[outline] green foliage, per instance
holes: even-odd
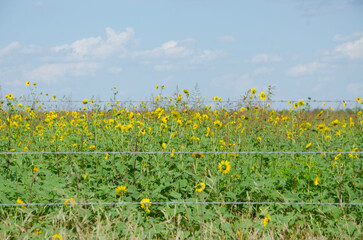
[[[308,106],[298,107],[296,111],[274,111],[263,101],[256,105],[247,102],[242,110],[225,110],[217,98],[215,109],[196,105],[191,109],[189,91],[184,100],[181,94],[176,94],[171,104],[165,105],[157,101],[151,110],[141,103],[141,111],[132,111],[119,105],[115,98],[111,100],[110,109],[106,111],[90,107],[76,111],[44,111],[26,106],[16,108],[16,99],[6,99],[9,109],[0,111],[0,151],[34,152],[43,151],[115,152],[124,151],[146,152],[175,151],[191,152],[286,151],[296,152],[313,151],[346,151],[352,153],[339,155],[325,154],[306,155],[302,154],[254,154],[246,155],[228,154],[220,155],[162,154],[140,155],[134,154],[46,155],[0,155],[0,203],[15,203],[20,200],[26,203],[63,202],[141,202],[144,198],[154,202],[176,201],[195,202],[234,201],[255,202],[362,202],[361,158],[356,152],[362,149],[362,112],[336,111],[328,110],[320,114],[309,110]],[[0,214],[0,238],[49,238],[58,233],[63,237],[121,239],[119,238],[198,239],[220,238],[224,239],[289,238],[359,238],[361,232],[362,206],[238,205],[153,205],[143,208],[138,205],[51,206],[3,207]],[[265,99],[270,100],[270,89]],[[229,161],[223,167],[222,161]]]

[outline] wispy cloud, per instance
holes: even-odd
[[[11,43],[7,46],[1,49],[0,50],[0,56],[10,53],[12,50],[16,49],[20,46],[19,42],[13,42]]]
[[[355,33],[345,36],[343,36],[338,34],[333,37],[333,41],[338,42],[343,42],[355,40],[359,38],[363,37],[363,32],[355,32]]]
[[[134,58],[138,60],[141,63],[147,65],[153,65],[153,69],[159,71],[167,71],[185,69],[194,69],[199,67],[202,65],[207,64],[215,60],[224,55],[224,51],[214,50],[209,50],[207,49],[203,50],[192,48],[188,46],[189,42],[184,40],[180,41],[171,40],[164,43],[159,47],[149,50],[140,51],[134,53]]]
[[[149,50],[147,50],[135,53],[136,58],[137,57],[156,58],[168,57],[166,58],[183,58],[189,56],[193,54],[193,50],[186,47],[182,46],[176,41],[173,40],[171,41],[166,42],[159,47]]]
[[[361,38],[355,41],[351,42],[347,42],[343,44],[339,45],[335,47],[335,51],[343,54],[347,56],[351,59],[356,59],[363,58],[363,37],[361,37]]]
[[[98,67],[98,63],[88,62],[81,62],[77,63],[64,63],[50,64],[46,64],[36,68],[26,75],[28,78],[42,81],[47,82],[55,81],[60,78],[70,76],[74,77],[85,76],[94,74]]]
[[[317,62],[318,61],[314,61],[314,62],[307,64],[300,64],[291,68],[286,72],[288,76],[296,77],[304,75],[310,75],[315,73],[322,68],[326,66],[326,64]]]
[[[102,59],[114,54],[121,54],[125,52],[126,48],[126,44],[130,42],[134,35],[134,31],[133,28],[126,28],[126,31],[118,33],[111,28],[107,27],[105,31],[106,31],[106,37],[105,41],[101,36],[81,39],[77,40],[70,44],[66,44],[58,46],[53,47],[52,50],[57,53],[64,52],[70,53],[73,58],[78,60],[93,59]]]
[[[220,50],[201,50],[191,59],[191,63],[194,64],[202,64],[210,62],[215,60],[225,55],[225,52]]]
[[[212,62],[224,55],[224,51],[205,49],[198,49],[194,45],[197,41],[191,37],[180,41],[172,40],[164,42],[161,46],[141,51],[134,50],[133,47],[135,31],[131,28],[126,28],[126,31],[118,32],[109,27],[105,29],[106,36],[94,36],[76,40],[72,42],[50,47],[45,47],[33,45],[27,46],[22,46],[17,42],[13,42],[8,45],[0,49],[0,78],[3,82],[10,75],[19,77],[19,79],[29,79],[50,84],[74,77],[87,76],[93,76],[98,73],[104,71],[114,74],[119,74],[123,72],[125,68],[122,63],[124,61],[135,61],[143,67],[150,67],[156,71],[174,71],[199,68]],[[9,63],[7,55],[11,53],[13,63],[17,59],[23,59],[20,65],[21,71],[8,67]],[[110,66],[103,69],[102,66]]]

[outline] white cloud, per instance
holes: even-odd
[[[13,57],[14,59],[17,58],[23,59],[24,54],[30,54],[28,55],[34,54],[38,54],[42,52],[43,48],[39,46],[35,45],[23,46],[18,42],[12,42],[7,46],[1,49],[0,50],[0,61],[7,61],[8,63],[8,57],[2,57],[6,55]]]
[[[28,45],[30,46],[22,47],[20,50],[21,53],[26,54],[37,54],[41,53],[44,49],[42,47],[35,45]]]
[[[67,63],[47,64],[39,67],[33,70],[29,73],[27,75],[28,78],[46,82],[57,81],[59,78],[67,76],[77,77],[81,76],[94,75],[94,74],[98,67],[98,64],[90,62],[79,62],[77,63]]]
[[[303,65],[303,64],[298,65],[291,68],[287,71],[287,75],[294,77],[300,76],[303,75],[308,75],[316,73],[319,69],[320,69],[327,65],[316,61],[313,62],[308,64]]]
[[[99,46],[102,40],[101,36],[96,38],[90,38],[78,40],[71,44],[70,48],[72,49],[75,56],[82,58],[85,56],[90,54],[92,52],[93,54],[96,48],[98,44]]]
[[[52,50],[55,52],[59,52],[63,50],[65,50],[69,48],[69,45],[67,44],[63,44],[65,45],[61,45],[53,47]]]
[[[107,55],[111,54],[115,51],[121,50],[125,50],[125,45],[131,40],[135,33],[133,29],[131,28],[126,28],[126,32],[116,33],[113,29],[109,28],[106,28],[107,40],[105,43],[101,44],[101,45],[97,50],[96,48],[96,53],[100,55]]]
[[[189,56],[193,54],[193,50],[180,45],[177,41],[173,41],[164,42],[160,47],[149,50],[144,51],[135,53],[135,56],[139,57],[156,58],[166,57],[169,58],[183,58]]]
[[[187,38],[187,42],[186,40],[178,41],[172,40],[164,43],[159,47],[149,50],[142,51],[134,53],[134,57],[139,60],[139,63],[146,65],[153,65],[153,69],[159,71],[165,71],[185,69],[194,69],[211,62],[224,55],[223,51],[204,50],[194,49],[189,46],[186,46],[185,43],[191,43]]]
[[[273,62],[277,62],[282,60],[282,59],[279,55],[273,54],[274,55],[264,54],[258,54],[252,58],[251,61],[253,63],[260,63]]]
[[[335,51],[343,54],[347,56],[351,59],[354,59],[363,58],[363,37],[361,37],[361,38],[353,42],[347,42],[343,44],[339,45],[335,47]]]
[[[236,38],[232,36],[228,36],[229,35],[225,36],[222,36],[217,38],[217,41],[222,42],[235,42],[236,40]]]
[[[354,82],[356,83],[351,83],[347,85],[347,91],[349,92],[357,95],[357,97],[362,97],[363,93],[363,82]]]
[[[225,52],[221,51],[203,50],[197,54],[196,55],[191,61],[192,64],[202,64],[210,62],[215,60],[220,57],[224,55],[224,53]]]
[[[7,46],[4,48],[0,49],[0,56],[3,55],[4,55],[19,47],[20,46],[19,42],[13,42],[11,43]]]
[[[103,40],[101,36],[81,39],[77,40],[70,44],[66,44],[58,46],[53,47],[52,50],[56,52],[70,51],[72,56],[76,59],[100,58],[104,58],[116,53],[120,54],[126,50],[125,45],[130,42],[130,41],[134,35],[134,30],[131,28],[126,28],[126,31],[120,33],[116,33],[112,28],[107,27],[105,31],[106,31],[106,40]]]
[[[5,59],[1,54],[5,54],[17,48],[16,53],[21,55],[15,59],[21,59],[27,55],[24,59],[29,62],[23,65],[23,71],[13,71],[13,74],[18,74],[23,79],[29,79],[37,81],[49,82],[56,82],[67,78],[83,76],[94,75],[100,66],[104,66],[108,63],[113,62],[121,62],[116,58],[122,56],[131,61],[136,61],[141,65],[148,66],[157,71],[188,70],[202,67],[214,61],[225,54],[223,51],[217,51],[206,49],[197,49],[193,44],[197,42],[193,37],[178,41],[173,40],[165,42],[158,47],[141,51],[134,51],[129,48],[130,43],[134,43],[134,29],[128,28],[122,32],[117,32],[110,28],[105,28],[106,36],[95,36],[76,40],[76,41],[51,47],[44,47],[32,45],[26,47],[20,46],[19,42],[14,42],[0,50],[0,60]],[[122,67],[110,63],[104,70],[109,73],[117,74],[123,71]]]
[[[356,40],[356,39],[361,37],[363,36],[363,32],[356,32],[352,34],[347,36],[335,35],[333,39],[333,41],[338,42],[342,42]]]

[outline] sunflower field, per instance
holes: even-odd
[[[359,97],[348,107],[345,101],[341,110],[326,106],[313,109],[309,100],[288,101],[288,108],[272,109],[271,87],[264,93],[251,88],[236,105],[228,106],[217,96],[209,101],[193,95],[185,89],[170,96],[163,96],[164,86],[156,86],[158,93],[152,100],[126,105],[116,100],[117,90],[113,89],[115,97],[102,105],[91,99],[85,99],[75,106],[61,106],[56,96],[39,92],[36,83],[27,82],[31,92],[29,100],[9,94],[0,101],[0,204],[18,204],[13,206],[0,206],[0,239],[243,239],[279,238],[294,239],[302,238],[319,239],[360,239],[362,226],[363,206],[359,205],[226,204],[222,202],[337,203],[362,203],[363,184],[362,177],[363,118],[362,101]],[[217,202],[220,204],[151,204],[155,202]],[[116,203],[129,202],[138,204],[78,205],[71,203]],[[26,205],[30,203],[60,203],[61,205],[42,206]]]

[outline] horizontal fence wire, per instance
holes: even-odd
[[[139,103],[168,102],[172,102],[167,98],[164,99],[166,100],[160,100],[156,101],[152,100],[94,100],[90,99],[86,102],[88,103],[92,102],[95,103],[108,103],[108,102],[112,103],[116,102],[123,103]],[[263,100],[254,99],[250,99],[248,100],[223,100],[219,101],[209,100],[199,100],[201,101],[191,100],[190,100],[186,102],[195,103],[213,103],[217,102],[224,103],[240,103],[259,102]],[[81,103],[84,101],[82,100],[33,100],[21,99],[20,102],[43,103]],[[345,103],[343,102],[349,103],[358,102],[355,100],[304,100],[304,102],[311,103]],[[266,100],[262,102],[283,103],[292,102],[292,103],[300,101],[301,100]],[[175,101],[174,98],[173,101]]]
[[[310,152],[297,152],[275,151],[266,152],[262,151],[252,151],[230,152],[212,152],[214,151],[208,152],[137,152],[133,151],[113,152],[74,152],[68,151],[70,152],[0,152],[0,155],[81,155],[104,154],[127,154],[144,155],[161,154],[159,155],[172,154],[218,154],[216,155],[225,154],[242,154],[246,155],[253,154],[262,154],[260,155],[267,154],[305,154],[309,155],[316,154],[363,154],[363,152],[342,152],[338,151],[330,152],[326,151]]]
[[[329,205],[352,206],[363,206],[363,203],[357,203],[353,202],[349,203],[342,202],[342,203],[317,202],[148,202],[144,203],[138,202],[69,202],[65,203],[27,203],[21,204],[17,203],[11,204],[0,204],[0,207],[11,207],[42,206],[62,206],[81,205],[85,206],[86,205],[142,205],[140,204],[149,205],[147,204],[156,205],[321,205]]]

